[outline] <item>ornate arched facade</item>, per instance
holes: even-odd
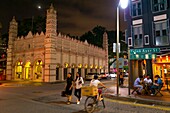
[[[57,28],[57,21],[56,17],[57,17],[56,11],[52,5],[47,11],[46,30],[46,34],[42,33],[33,35],[30,31],[27,36],[23,37],[17,37],[18,25],[14,17],[10,23],[9,32],[9,39],[7,55],[7,80],[19,80],[17,79],[26,80],[49,82],[61,81],[66,79],[67,73],[71,72],[74,76],[76,72],[80,72],[83,77],[89,72],[96,72],[100,73],[101,72],[108,71],[108,52],[107,35],[108,34],[104,33],[103,38],[103,48],[100,48],[93,45],[87,43],[87,41],[83,42],[71,38],[61,34],[61,33],[56,34]]]

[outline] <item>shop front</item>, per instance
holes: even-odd
[[[170,55],[166,55],[162,56],[158,56],[156,59],[156,60],[153,61],[153,76],[157,75],[161,75],[160,76],[163,81],[164,85],[169,86],[170,84]],[[155,76],[154,79],[155,81]]]

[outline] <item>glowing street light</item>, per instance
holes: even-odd
[[[125,9],[128,5],[128,0],[120,0],[118,5],[117,8],[117,37],[116,50],[116,63],[117,77],[117,97],[119,94],[119,44],[118,46],[119,42],[119,7],[120,5],[122,9]]]
[[[120,0],[119,4],[123,10],[124,9],[127,8],[128,4],[128,0]]]

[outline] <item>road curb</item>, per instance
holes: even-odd
[[[142,104],[152,105],[156,105],[170,107],[170,102],[161,101],[157,100],[146,99],[133,97],[130,96],[126,97],[113,95],[106,94],[105,97],[111,99],[120,101],[124,101],[137,103]]]
[[[36,86],[49,85],[63,83],[66,81],[61,81],[51,82],[47,83],[49,82],[38,82],[34,81],[36,82],[30,81],[5,81],[7,82],[4,81],[2,82],[0,82],[0,86],[8,87],[12,87],[25,86]]]

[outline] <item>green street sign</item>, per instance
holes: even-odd
[[[147,54],[151,53],[149,54],[160,52],[160,48],[145,48],[141,49],[130,49],[130,54],[146,54],[149,53]]]
[[[130,60],[134,60],[145,59],[155,59],[156,58],[156,54],[130,54]]]

